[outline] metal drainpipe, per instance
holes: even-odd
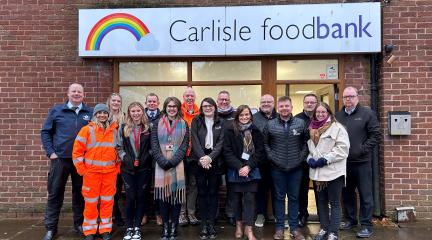
[[[380,146],[379,145],[374,148],[372,158],[372,163],[373,187],[373,192],[374,204],[375,208],[374,211],[374,215],[380,217],[384,214],[383,208],[384,204],[383,198],[383,194],[381,190],[381,185],[380,178],[381,174],[380,170],[382,165],[380,159],[379,154],[379,150]],[[380,69],[381,53],[373,53],[370,57],[370,74],[371,96],[371,109],[376,113],[379,121],[379,91]]]

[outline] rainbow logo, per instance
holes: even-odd
[[[124,13],[115,13],[106,16],[97,22],[93,27],[88,35],[86,43],[85,50],[89,51],[94,50],[100,50],[100,46],[102,41],[107,34],[112,31],[118,29],[123,29],[128,31],[133,34],[138,41],[147,34],[149,33],[149,31],[145,24],[139,19],[132,15]]]

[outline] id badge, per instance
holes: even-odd
[[[170,144],[166,145],[166,151],[172,151],[173,149],[173,144]]]
[[[243,152],[242,156],[240,157],[245,160],[249,160],[250,156],[250,154]]]

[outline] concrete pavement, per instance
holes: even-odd
[[[398,225],[387,221],[377,222],[374,228],[374,235],[369,239],[392,240],[400,240],[432,239],[432,220],[424,220],[413,223],[400,224]],[[45,228],[41,219],[2,219],[0,222],[0,240],[41,240],[45,233]],[[57,240],[74,240],[83,239],[75,234],[72,228],[72,220],[66,217],[61,219],[59,226]],[[152,221],[142,227],[143,235],[143,239],[150,240],[155,240],[159,239],[161,228]],[[186,240],[199,239],[198,235],[199,231],[199,226],[190,226],[186,227],[179,227],[179,240]],[[234,227],[229,226],[225,223],[221,223],[217,226],[218,234],[218,239],[223,240],[234,239]],[[266,223],[265,228],[255,228],[254,231],[258,239],[272,240],[273,228],[273,223]],[[313,237],[319,230],[319,224],[315,222],[310,224],[301,230],[308,239],[313,239]],[[340,239],[347,240],[352,239],[356,239],[355,230],[350,230],[340,232]],[[124,232],[125,227],[115,227],[113,230],[113,239],[121,240]],[[290,239],[288,234],[286,230],[286,239]]]

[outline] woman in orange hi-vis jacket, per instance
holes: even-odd
[[[116,147],[117,125],[115,122],[109,124],[109,108],[104,104],[97,104],[94,109],[93,117],[90,123],[81,129],[75,140],[73,150],[73,162],[79,175],[83,176],[83,183],[82,192],[85,202],[83,229],[86,240],[94,240],[98,228],[103,240],[111,239],[110,233],[112,229],[112,212],[114,201],[114,195],[116,191],[116,180],[120,165],[117,161]],[[98,214],[98,203],[100,199],[100,211]],[[101,219],[98,223],[98,215]]]

